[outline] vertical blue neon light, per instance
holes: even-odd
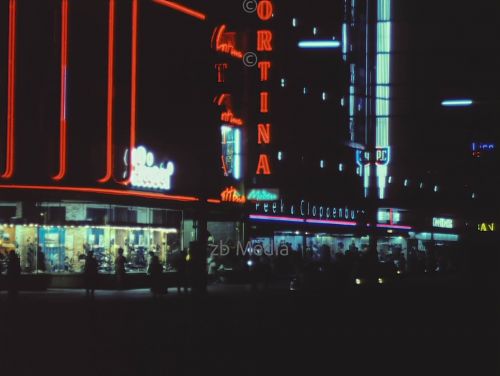
[[[379,0],[377,12],[377,42],[376,65],[376,148],[390,148],[389,138],[390,116],[390,86],[391,82],[390,78],[391,66],[391,0]],[[388,164],[377,165],[377,177],[380,199],[384,198],[387,181],[388,171]]]
[[[342,26],[342,46],[343,60],[345,61],[347,60],[348,42],[347,27],[347,23],[343,23]]]
[[[239,129],[235,129],[234,132],[235,146],[234,144],[235,150],[235,160],[234,175],[233,175],[236,180],[240,180],[241,178],[241,130]]]

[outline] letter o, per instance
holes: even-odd
[[[266,21],[270,19],[272,17],[273,13],[273,5],[271,1],[267,0],[260,0],[257,7],[257,12],[258,16],[262,21]]]

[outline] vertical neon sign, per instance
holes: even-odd
[[[391,0],[379,0],[377,12],[377,42],[376,65],[376,146],[377,150],[388,155],[390,150],[389,138],[390,116],[390,86],[391,82],[390,78],[391,56]],[[379,196],[382,200],[385,196],[385,191],[388,172],[389,158],[383,158],[377,161],[376,169],[377,179],[377,183],[379,190]]]
[[[261,60],[258,65],[260,72],[260,80],[263,84],[263,89],[259,92],[260,100],[259,113],[266,118],[271,111],[270,93],[264,86],[270,81],[270,73],[272,66],[271,60]],[[265,53],[273,52],[273,31],[262,29],[257,31],[257,51]],[[257,128],[258,140],[258,144],[261,148],[265,148],[271,144],[271,134],[272,124],[266,120],[266,123],[258,123]],[[269,0],[262,0],[258,3],[257,10],[257,16],[261,21],[266,22],[272,18],[274,10],[274,4]],[[272,175],[272,170],[268,153],[261,152],[258,157],[256,175]]]
[[[54,180],[59,181],[63,179],[66,174],[67,150],[67,79],[68,57],[68,0],[62,0],[61,5],[61,47],[60,88],[60,126],[59,161],[59,171],[57,175],[53,176]]]
[[[13,176],[14,170],[15,124],[15,75],[16,53],[16,20],[17,16],[16,7],[16,0],[10,0],[9,7],[8,58],[8,73],[7,96],[8,100],[7,107],[7,131],[6,154],[6,163],[5,170],[1,177],[5,179],[9,179]]]

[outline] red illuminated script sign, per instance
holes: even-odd
[[[240,194],[235,187],[229,187],[224,190],[221,194],[221,202],[238,203],[243,204],[247,201],[246,200],[245,196]]]

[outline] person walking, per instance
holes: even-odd
[[[93,251],[89,251],[85,259],[84,272],[84,282],[87,296],[94,296],[97,281],[98,269],[98,263],[95,257]]]
[[[178,259],[176,260],[177,274],[177,289],[179,294],[180,294],[182,289],[183,287],[185,293],[187,293],[188,286],[187,279],[187,251],[183,250],[179,252]]]
[[[19,289],[19,283],[21,272],[20,259],[14,250],[11,250],[8,255],[7,266],[6,279],[8,291],[8,297],[13,300],[17,297]]]
[[[44,273],[46,270],[46,262],[45,255],[43,251],[41,246],[38,246],[37,248],[36,261],[37,267],[37,271],[40,272]]]
[[[163,268],[161,264],[158,256],[154,255],[151,257],[151,261],[148,268],[148,274],[150,278],[150,286],[153,296],[154,300],[162,294],[162,282]]]
[[[119,248],[118,251],[118,255],[115,260],[115,271],[117,286],[120,290],[124,288],[126,275],[125,265],[127,261],[124,255],[123,256],[124,252],[123,248]]]

